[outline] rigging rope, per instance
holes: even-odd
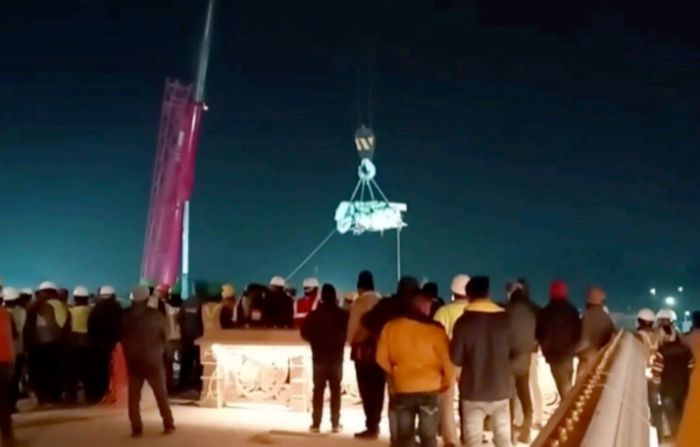
[[[337,231],[335,227],[323,240],[293,271],[286,277],[287,281],[293,277],[300,270],[332,237]]]

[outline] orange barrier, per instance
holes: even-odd
[[[126,365],[122,346],[119,342],[113,351],[110,366],[110,384],[109,389],[102,403],[106,405],[122,407],[126,407],[128,403],[128,378]]]

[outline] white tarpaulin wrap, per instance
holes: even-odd
[[[403,203],[399,203],[379,201],[345,201],[341,202],[336,210],[335,217],[338,232],[344,234],[351,231],[356,235],[362,234],[366,231],[375,232],[381,232],[388,230],[400,229],[406,225],[403,220],[402,213],[407,210],[407,205]]]

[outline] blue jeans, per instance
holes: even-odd
[[[427,393],[396,394],[391,397],[390,406],[396,417],[396,435],[392,447],[414,447],[416,436],[416,416],[418,419],[418,435],[421,447],[437,447],[437,431],[439,419],[438,400],[438,392]]]

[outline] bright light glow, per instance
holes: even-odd
[[[672,296],[667,296],[664,300],[665,304],[668,306],[675,306],[676,302],[676,298]]]
[[[691,316],[691,312],[688,310],[687,309],[684,313],[685,317],[689,317]]]
[[[650,294],[652,295],[656,295],[656,290],[655,288],[651,288],[649,291]]]
[[[679,293],[683,293],[684,289],[683,286],[679,286],[677,290],[678,290]]]
[[[407,209],[407,205],[403,203],[386,202],[378,201],[343,201],[339,205],[335,213],[335,219],[339,233],[344,234],[351,231],[356,235],[360,235],[366,231],[377,232],[402,228],[406,226],[402,215]]]

